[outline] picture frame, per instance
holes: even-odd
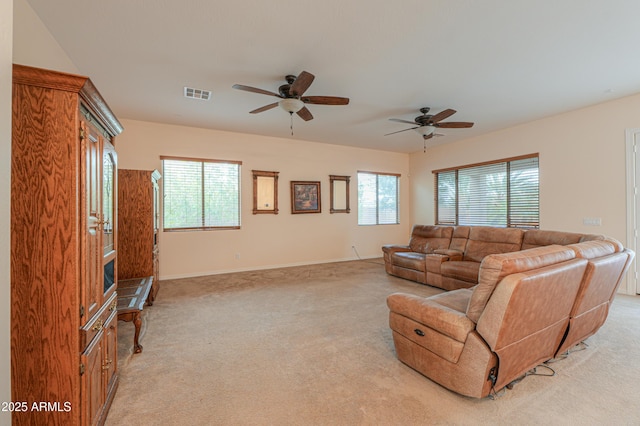
[[[321,213],[321,185],[319,181],[291,181],[291,214],[316,213]]]

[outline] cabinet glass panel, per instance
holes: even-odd
[[[105,256],[114,250],[114,214],[115,210],[114,205],[115,201],[114,192],[114,188],[115,158],[110,149],[107,149],[107,144],[105,144],[103,159],[103,186],[102,190],[103,194],[103,244]]]
[[[103,284],[104,282],[103,294],[107,294],[108,292],[115,283],[115,273],[114,268],[115,264],[115,260],[111,260],[111,261],[104,265],[104,279]]]

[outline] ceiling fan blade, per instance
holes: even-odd
[[[290,95],[295,97],[300,96],[307,90],[314,80],[315,76],[303,70],[298,77],[294,81],[289,90]]]
[[[232,87],[235,89],[261,94],[273,96],[280,98],[283,97],[278,94],[265,90],[248,86],[238,84],[234,84]]]
[[[278,102],[274,102],[276,103],[269,104],[251,111],[250,112],[251,114],[255,114],[269,110],[278,106],[279,103]]]
[[[304,107],[297,112],[297,113],[303,120],[308,121],[313,119],[313,117],[310,111],[305,107]]]
[[[418,128],[421,126],[416,126],[416,127],[405,129],[398,131],[386,134],[383,136],[386,136],[402,132],[410,130],[413,130]]]
[[[435,115],[434,115],[430,118],[429,122],[436,123],[442,120],[447,118],[456,113],[456,111],[452,109],[447,109]]]
[[[432,124],[436,127],[441,128],[469,128],[471,127],[475,124],[471,122],[445,122],[443,123],[436,123]]]
[[[391,118],[388,120],[391,121],[408,124],[414,125],[418,124],[414,121],[410,121],[401,119]]]
[[[349,98],[328,96],[305,96],[300,99],[305,103],[311,104],[330,105],[345,105],[349,104]]]

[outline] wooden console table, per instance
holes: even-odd
[[[150,292],[153,281],[153,277],[145,277],[143,278],[138,278],[118,281],[118,285],[117,289],[118,297],[117,309],[118,315],[118,320],[130,322],[133,321],[135,327],[134,342],[134,353],[141,353],[143,348],[139,343],[139,337],[141,325],[141,313],[150,296]]]

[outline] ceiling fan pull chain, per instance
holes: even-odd
[[[290,122],[291,136],[293,136],[294,135],[293,130],[293,112],[290,112]]]

